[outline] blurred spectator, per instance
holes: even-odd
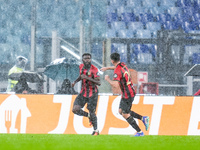
[[[34,94],[38,92],[36,91],[31,89],[28,85],[25,78],[24,77],[20,77],[20,78],[17,83],[13,88],[13,91],[18,94]]]
[[[16,63],[9,71],[8,76],[14,73],[18,73],[23,72],[28,61],[28,59],[22,56],[18,56],[16,59]],[[11,92],[13,88],[18,82],[19,81],[15,80],[8,79],[8,85],[6,93],[7,92]]]
[[[61,87],[60,91],[59,89],[58,92],[55,94],[78,94],[78,91],[77,93],[71,85],[71,83],[69,79],[65,79],[62,84]]]

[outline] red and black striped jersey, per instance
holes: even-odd
[[[122,98],[123,98],[127,99],[135,96],[135,91],[133,87],[133,86],[129,72],[129,70],[125,63],[121,62],[122,63],[119,63],[116,67],[114,71],[113,80],[115,81],[119,81],[119,85],[122,93]]]
[[[84,97],[88,97],[86,98],[93,96],[93,94],[98,92],[98,89],[97,85],[90,81],[85,79],[82,80],[81,92],[79,93],[82,93]],[[100,77],[98,73],[98,69],[95,66],[91,64],[91,67],[87,69],[85,69],[84,64],[80,64],[79,69],[80,69],[79,72],[81,76],[83,74],[94,79]]]

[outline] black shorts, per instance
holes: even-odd
[[[85,97],[80,93],[76,98],[73,105],[77,105],[81,106],[82,109],[85,105],[87,102],[87,109],[91,112],[95,112],[96,110],[96,108],[98,100],[98,93],[96,93],[92,96],[88,98]]]
[[[129,114],[132,106],[132,103],[134,99],[134,97],[131,98],[127,99],[122,98],[120,102],[119,108],[122,109],[122,113],[128,114],[128,112]]]

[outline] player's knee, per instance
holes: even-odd
[[[96,110],[94,109],[89,109],[90,114],[95,114]]]
[[[118,111],[121,116],[122,114],[122,109],[119,109]]]
[[[124,113],[126,112],[122,112],[122,116],[126,119],[126,118],[130,117],[130,114]]]
[[[74,108],[73,107],[72,111],[75,115],[77,112],[78,111]]]
[[[89,111],[91,117],[92,117],[96,116],[95,111]]]
[[[79,112],[80,108],[80,107],[75,105],[72,110],[73,113],[76,114]]]
[[[95,109],[91,109],[92,110],[89,110],[90,115],[93,119],[96,115],[96,112],[95,114],[96,110]]]

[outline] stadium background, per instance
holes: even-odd
[[[148,82],[159,82],[159,95],[191,95],[198,90],[199,83],[183,76],[194,64],[200,63],[200,52],[199,48],[200,40],[199,36],[200,26],[199,14],[200,12],[200,0],[100,0],[82,0],[84,1],[76,0],[8,0],[1,1],[0,12],[0,46],[1,54],[0,63],[1,69],[0,74],[1,88],[1,92],[6,91],[8,70],[14,65],[16,56],[22,55],[28,58],[29,60],[26,70],[39,71],[51,62],[53,59],[63,57],[72,57],[69,53],[64,50],[62,46],[70,47],[70,50],[80,55],[84,52],[88,52],[92,53],[93,57],[100,66],[104,66],[109,65],[107,55],[115,51],[120,53],[123,61],[127,63],[129,67],[139,71],[148,71]],[[105,85],[101,87],[99,92],[111,92],[111,89],[107,89]],[[193,84],[193,89],[188,93],[188,84]]]

